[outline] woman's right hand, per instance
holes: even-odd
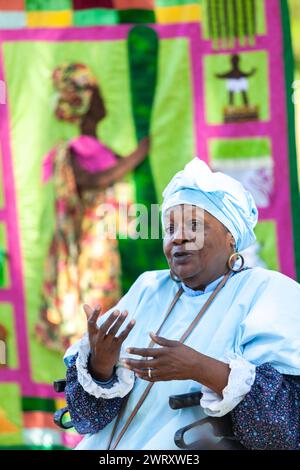
[[[149,153],[151,141],[149,136],[147,136],[140,140],[140,141],[136,149],[129,157],[130,159],[131,157],[134,162],[135,166],[143,162]]]
[[[96,380],[105,381],[110,379],[113,374],[114,369],[119,359],[120,351],[122,344],[129,334],[135,324],[135,320],[131,320],[123,331],[117,336],[116,335],[124,322],[128,314],[127,310],[121,314],[117,309],[109,315],[109,316],[99,328],[97,325],[97,320],[101,310],[98,306],[94,310],[89,306],[86,303],[83,308],[87,318],[88,333],[91,352],[89,365],[91,374]]]

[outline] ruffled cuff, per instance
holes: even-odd
[[[111,387],[108,388],[100,385],[94,381],[88,370],[88,360],[90,352],[90,345],[87,337],[85,337],[80,341],[76,363],[78,381],[87,393],[97,398],[111,399],[119,397],[122,398],[130,392],[134,384],[134,373],[121,365],[122,364],[117,364],[116,369],[116,380]]]
[[[105,381],[98,380],[94,378],[93,379],[96,384],[99,385],[104,388],[111,388],[118,380],[116,373],[116,368],[114,368],[114,371],[112,376],[109,380]]]
[[[256,367],[252,364],[243,358],[238,356],[229,358],[229,366],[231,370],[230,372],[227,386],[224,388],[222,397],[204,385],[202,388],[203,395],[200,401],[200,403],[206,414],[210,416],[221,417],[227,414],[239,404],[250,390],[255,380],[255,373]]]

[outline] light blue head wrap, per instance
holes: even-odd
[[[217,219],[230,231],[236,242],[236,249],[240,251],[245,249],[253,243],[256,238],[253,230],[257,222],[258,216],[258,212],[252,195],[236,180],[220,172],[212,172],[206,163],[198,158],[195,158],[186,165],[184,169],[175,175],[165,189],[163,193],[162,215],[163,219],[166,211],[170,208],[180,204],[188,204],[197,206],[208,212]]]

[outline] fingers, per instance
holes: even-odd
[[[122,331],[118,337],[118,339],[122,344],[124,341],[127,337],[134,326],[135,324],[135,320],[131,320],[124,330]]]
[[[150,333],[150,336],[153,341],[157,344],[164,347],[174,347],[178,345],[178,341],[175,341],[169,340],[163,337],[158,336],[153,333]]]
[[[152,360],[139,360],[129,359],[125,359],[124,361],[124,365],[128,368],[132,370],[136,370],[140,371],[143,369],[155,368],[156,364],[157,366],[157,361],[156,359]]]
[[[110,329],[107,334],[114,337],[118,331],[121,326],[124,322],[128,314],[128,312],[126,311],[122,313],[121,313],[113,325]]]
[[[106,335],[108,331],[113,324],[116,320],[120,314],[120,310],[116,310],[111,313],[101,326],[100,329],[99,329],[102,334],[102,335]]]
[[[147,370],[141,371],[135,371],[137,377],[148,382],[154,382],[161,381],[166,380],[157,374],[159,374],[159,372],[155,369],[151,369],[151,372],[149,376],[149,374],[148,368]]]
[[[84,311],[86,315],[88,324],[88,328],[95,328],[96,326],[97,320],[99,316],[101,310],[100,306],[95,306],[97,307],[93,310],[89,305],[85,304],[83,307]]]
[[[87,319],[89,319],[89,318],[92,314],[93,313],[93,309],[87,304],[84,304],[83,307],[83,309],[86,315]]]
[[[122,361],[125,367],[134,372],[136,376],[140,378],[149,382],[154,382],[160,380],[159,375],[159,369],[157,369],[158,365],[158,359],[146,360],[135,360],[127,358]]]
[[[127,352],[131,354],[138,355],[144,357],[156,357],[161,355],[161,350],[157,348],[141,348],[129,347],[131,348],[127,348],[126,351]]]

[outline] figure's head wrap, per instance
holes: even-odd
[[[217,219],[230,231],[234,238],[236,243],[236,249],[240,251],[248,247],[254,242],[256,238],[253,230],[257,222],[258,216],[258,212],[252,195],[236,180],[220,172],[212,172],[206,163],[197,158],[195,158],[186,165],[184,169],[175,175],[165,189],[163,193],[162,215],[164,220],[165,212],[171,207],[182,204],[195,205],[205,210]]]
[[[55,69],[52,74],[53,84],[57,92],[57,101],[55,113],[58,119],[76,123],[89,109],[92,93],[95,87],[97,87],[97,81],[91,71],[86,65],[79,63],[69,63],[67,64],[62,64]]]

